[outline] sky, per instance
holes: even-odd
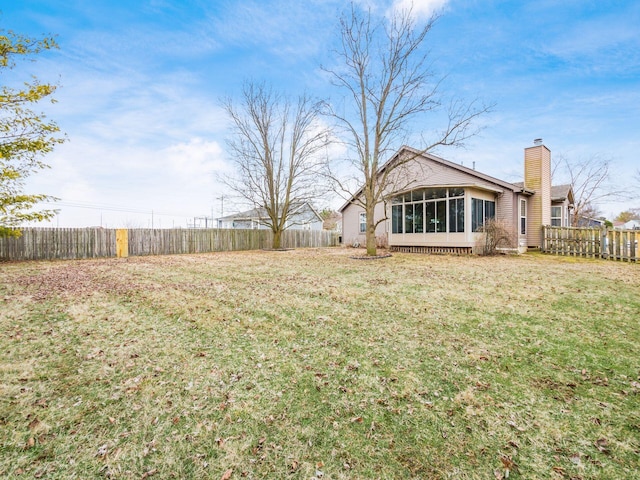
[[[35,106],[58,124],[68,140],[44,158],[51,167],[28,178],[25,191],[59,197],[57,218],[40,226],[157,228],[186,227],[204,217],[226,216],[240,209],[219,177],[233,172],[227,146],[230,122],[221,105],[224,99],[239,100],[243,81],[261,81],[293,97],[305,92],[329,101],[342,95],[330,83],[321,66],[334,64],[340,14],[348,7],[347,2],[334,0],[64,0],[1,0],[0,28],[32,36],[55,35],[61,48],[41,54],[35,62],[21,63],[10,74],[26,82],[32,75],[59,86],[55,102]],[[598,155],[612,160],[611,182],[617,187],[633,188],[640,160],[640,2],[636,0],[505,0],[415,0],[413,11],[419,23],[436,11],[441,15],[427,40],[432,69],[442,81],[443,95],[496,105],[476,123],[483,130],[462,148],[438,150],[436,154],[506,181],[522,181],[524,150],[540,137],[555,157],[579,161]],[[379,17],[407,4],[406,0],[357,0]],[[640,197],[609,201],[598,206],[609,219],[629,207],[640,207]],[[336,196],[319,199],[317,208],[338,208],[344,201]],[[439,125],[418,122],[410,128],[422,134]],[[556,184],[567,178],[554,178]]]

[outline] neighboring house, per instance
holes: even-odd
[[[414,249],[418,251],[472,251],[482,237],[481,231],[485,221],[494,218],[501,221],[511,234],[519,251],[542,246],[542,225],[568,225],[573,201],[573,192],[569,185],[551,187],[551,151],[540,142],[524,150],[524,182],[518,184],[504,181],[427,153],[422,154],[409,147],[402,147],[381,169],[410,155],[416,157],[403,166],[404,186],[400,189],[392,188],[386,195],[387,201],[379,203],[374,210],[376,219],[385,218],[376,229],[377,243],[386,243],[392,248]],[[343,239],[346,244],[365,243],[365,213],[362,207],[353,202],[360,192],[340,209],[343,217]]]
[[[218,228],[237,229],[271,229],[268,225],[269,218],[264,208],[258,208],[219,218],[218,219]],[[303,202],[292,206],[284,229],[313,230],[322,230],[323,225],[323,221],[318,212],[307,202]]]
[[[571,213],[574,203],[574,197],[572,185],[568,184],[563,184],[565,185],[551,186],[551,226],[559,226],[566,227],[571,226]]]
[[[606,226],[606,220],[601,218],[595,218],[583,216],[579,216],[577,223],[577,227],[582,228],[594,228],[592,227],[601,228]]]
[[[624,223],[622,222],[614,222],[614,227],[615,229],[626,230],[640,230],[640,220],[634,219]]]

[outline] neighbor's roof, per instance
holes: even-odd
[[[263,207],[261,207],[217,218],[220,220],[225,221],[238,220],[263,219],[268,218],[267,210]],[[300,203],[292,204],[290,213],[295,213],[301,210],[306,206],[321,220],[322,220],[319,214],[309,202],[302,202]]]
[[[562,184],[564,185],[551,186],[551,201],[562,201],[568,199],[573,203],[573,193],[571,184]]]

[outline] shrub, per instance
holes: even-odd
[[[483,237],[479,240],[478,249],[480,255],[492,256],[497,254],[499,248],[514,248],[515,243],[512,232],[507,226],[506,222],[494,219],[488,219],[484,224],[480,231],[484,233]]]

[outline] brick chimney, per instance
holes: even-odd
[[[542,244],[542,225],[550,225],[551,221],[551,151],[542,143],[542,139],[536,139],[532,147],[525,148],[524,170],[524,186],[526,190],[535,192],[527,201],[527,247],[532,248],[539,248]]]

